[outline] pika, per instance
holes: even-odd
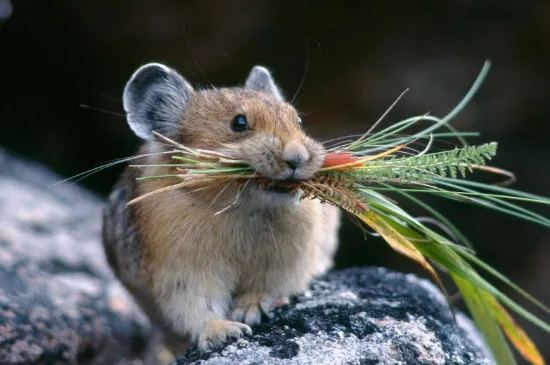
[[[140,170],[127,167],[109,197],[103,216],[103,243],[108,262],[117,276],[151,320],[162,332],[168,349],[176,356],[193,344],[206,349],[251,332],[251,327],[289,296],[305,290],[312,277],[329,270],[336,247],[340,218],[338,208],[315,200],[305,199],[282,188],[264,189],[253,183],[196,189],[184,188],[163,193],[128,206],[128,201],[145,193],[176,183],[172,178],[135,181],[138,176],[167,173],[166,167],[158,166],[171,163],[168,151],[174,148],[154,140],[152,132],[156,131],[188,147],[206,149],[239,156],[249,164],[259,176],[277,181],[310,179],[323,163],[326,153],[322,144],[307,136],[295,108],[284,100],[281,92],[266,67],[254,66],[242,87],[195,90],[178,72],[164,65],[153,63],[140,67],[132,76],[123,91],[123,103],[130,129],[144,141],[138,153],[149,167]]]

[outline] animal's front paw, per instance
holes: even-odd
[[[222,344],[230,338],[236,339],[242,336],[243,332],[249,334],[253,334],[251,329],[247,324],[225,320],[217,319],[210,321],[205,329],[199,337],[198,345],[200,349],[205,350]]]
[[[285,304],[289,300],[285,297],[271,297],[265,294],[255,293],[247,293],[235,298],[233,310],[231,314],[232,320],[236,321],[243,322],[249,325],[254,325],[261,322],[262,313],[269,317],[272,317],[270,311],[274,308]]]

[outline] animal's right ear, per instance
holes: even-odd
[[[267,68],[258,65],[258,66],[253,67],[245,83],[245,87],[258,91],[266,93],[272,96],[279,101],[283,101],[283,97],[281,92],[277,86],[271,74]]]
[[[132,76],[124,88],[123,99],[123,104],[129,126],[138,137],[147,140],[154,140],[153,130],[167,136],[176,130],[181,120],[182,115],[188,106],[190,93],[194,92],[189,83],[177,72],[162,64],[150,63],[139,68]]]

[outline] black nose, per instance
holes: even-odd
[[[287,164],[290,168],[295,169],[303,165],[305,161],[305,157],[300,155],[298,155],[291,158],[285,159],[285,160]]]

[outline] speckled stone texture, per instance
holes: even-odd
[[[100,242],[100,200],[74,185],[49,186],[61,179],[42,167],[13,157],[0,148],[0,364],[46,364],[139,365],[146,354],[156,362],[147,321],[112,275],[107,266]],[[244,338],[209,353],[192,352],[172,365],[195,364],[312,364],[316,365],[361,364],[459,364],[470,365],[491,363],[475,329],[465,316],[457,315],[458,326],[453,321],[442,295],[429,281],[376,268],[340,270],[314,282],[309,291],[291,300],[290,304],[277,310],[274,317],[255,327],[253,336]]]
[[[199,365],[260,364],[341,365],[345,364],[368,365],[382,364],[387,365],[461,364],[465,365],[492,364],[489,356],[470,320],[460,313],[455,324],[442,295],[430,282],[408,275],[399,274],[380,268],[363,268],[337,271],[313,283],[310,290],[294,299],[289,305],[277,310],[273,319],[253,328],[255,334],[208,353],[191,352],[171,365]]]
[[[39,166],[19,160],[0,149],[0,364],[102,364],[140,364],[149,333],[149,325],[108,269],[100,242],[100,219],[101,201],[74,185],[49,186],[61,179]]]

